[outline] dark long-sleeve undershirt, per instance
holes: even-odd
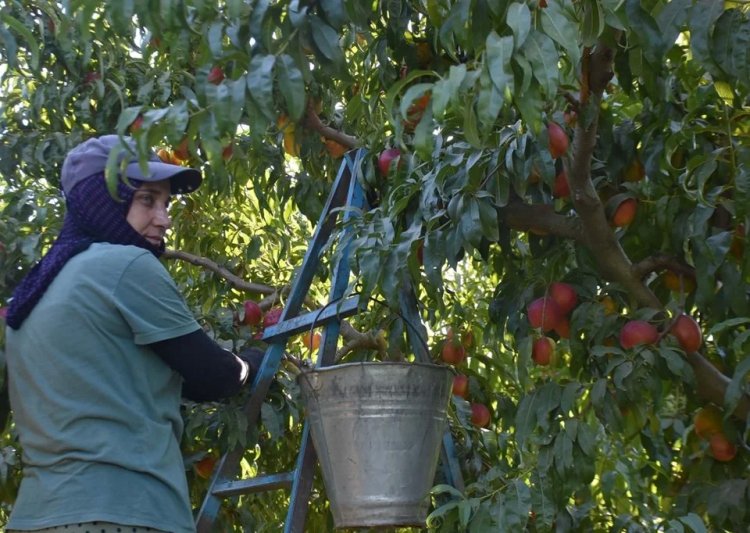
[[[149,344],[156,354],[164,360],[170,367],[184,378],[182,393],[185,398],[198,402],[215,401],[237,394],[244,383],[241,379],[242,365],[232,353],[222,348],[201,329],[191,333],[170,339]],[[247,379],[252,379],[255,369],[251,368]]]

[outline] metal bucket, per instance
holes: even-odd
[[[335,365],[304,373],[298,377],[312,438],[321,466],[324,481],[336,528],[355,527],[412,526],[424,527],[429,505],[429,492],[433,485],[442,439],[446,426],[452,380],[449,368],[430,364],[376,362]]]

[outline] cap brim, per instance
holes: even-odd
[[[200,185],[202,181],[202,174],[196,169],[188,168],[159,161],[148,160],[149,175],[144,175],[137,161],[131,162],[127,167],[127,177],[150,182],[170,179],[171,194],[184,194],[189,193],[197,189]]]

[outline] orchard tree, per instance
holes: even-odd
[[[113,132],[136,137],[141,158],[153,146],[163,158],[201,168],[207,181],[197,193],[177,200],[166,262],[201,322],[219,341],[234,349],[255,343],[280,308],[346,150],[365,149],[368,157],[357,173],[370,203],[334,241],[351,245],[352,291],[370,304],[344,324],[337,360],[410,359],[398,303],[401,289],[414,287],[434,361],[456,367],[450,424],[466,486],[460,491],[436,479],[430,531],[740,531],[750,523],[750,452],[748,441],[749,259],[745,249],[750,201],[750,11],[746,2],[698,0],[403,0],[177,1],[69,2],[0,0],[0,210],[0,296],[7,302],[16,283],[49,246],[62,220],[59,168],[67,150],[91,135]],[[241,417],[242,398],[218,404],[185,404],[186,432],[183,444],[196,509],[201,503],[216,456],[238,441],[247,447],[244,474],[289,470],[299,448],[302,410],[294,378],[300,364],[315,357],[314,337],[292,339],[256,429]],[[219,520],[225,530],[279,531],[286,513],[288,494],[277,491],[227,501]],[[10,415],[4,436],[1,497],[7,513],[18,485],[20,452]],[[309,505],[308,528],[318,532],[331,528],[324,488],[318,479]],[[307,297],[310,309],[325,303],[330,273],[323,272]],[[325,267],[339,259],[333,243],[322,261]]]

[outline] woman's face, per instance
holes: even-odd
[[[144,182],[135,192],[126,219],[129,224],[140,234],[153,245],[159,246],[172,223],[167,210],[170,198],[170,183],[168,179],[154,182]]]

